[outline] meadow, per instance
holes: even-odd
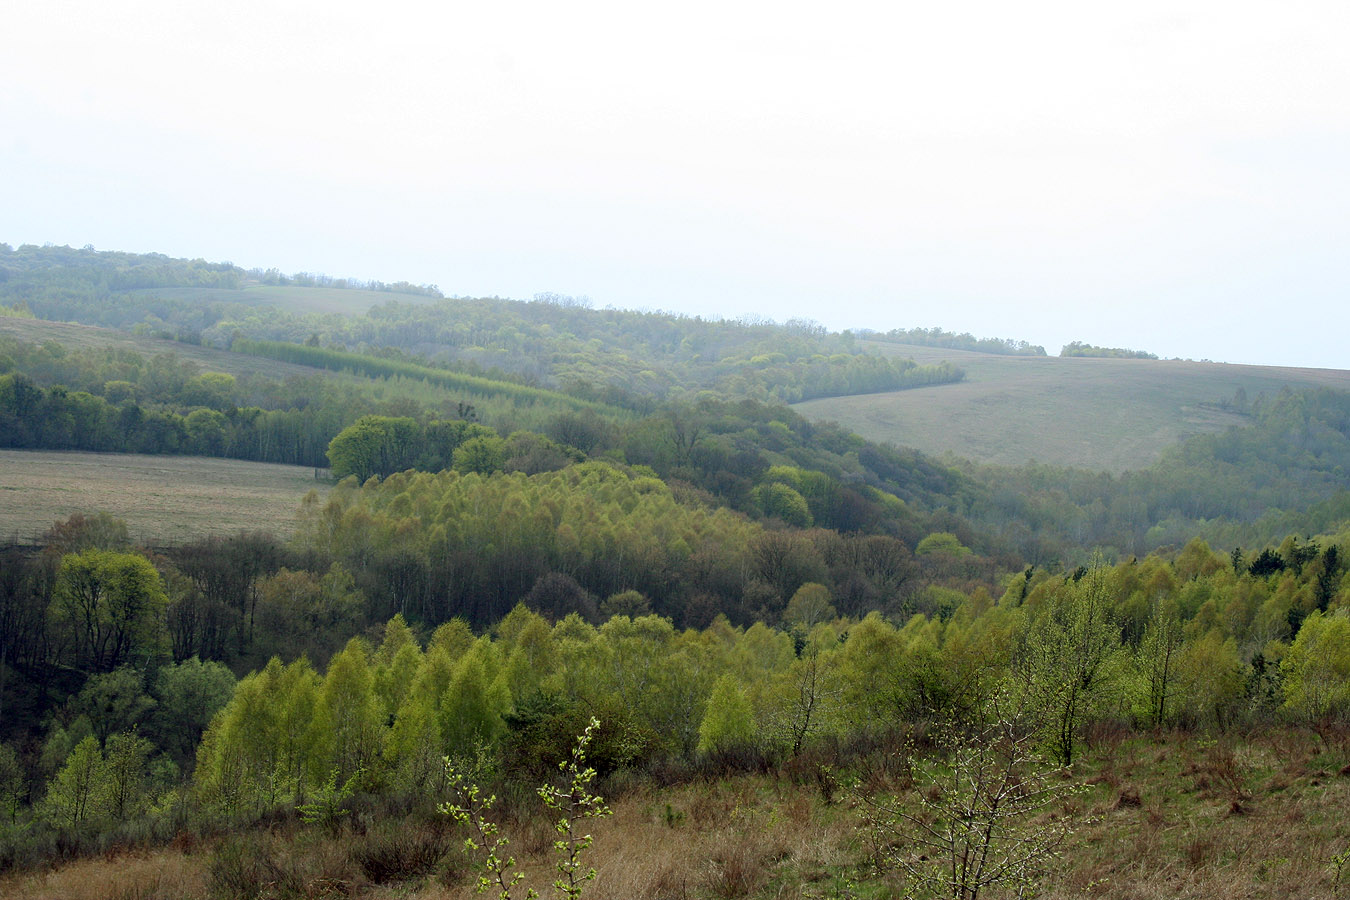
[[[292,530],[301,498],[311,489],[327,492],[328,482],[315,479],[315,470],[303,467],[215,458],[50,451],[0,450],[0,540],[30,544],[57,521],[78,513],[107,512],[127,522],[132,540],[152,546],[178,544],[209,535],[229,535],[243,530],[264,530],[287,536]]]
[[[865,340],[867,350],[914,359],[921,364],[947,360],[966,370],[964,382],[897,392],[824,398],[794,404],[793,409],[812,420],[833,420],[868,439],[908,446],[933,455],[949,454],[983,463],[1020,466],[1030,460],[1115,473],[1145,468],[1157,460],[1164,449],[1194,434],[1215,433],[1249,422],[1233,399],[1241,389],[1250,403],[1262,395],[1273,397],[1286,387],[1350,389],[1350,371],[1267,367],[1194,361],[1008,356]]]

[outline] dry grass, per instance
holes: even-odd
[[[152,853],[141,853],[73,862],[52,871],[33,873],[0,881],[0,897],[28,900],[177,900],[206,896],[206,859],[201,856],[190,856],[179,851],[165,850]]]
[[[1099,740],[1083,761],[1079,776],[1094,786],[1075,802],[1075,830],[1043,883],[1047,900],[1089,897],[1123,900],[1166,898],[1332,898],[1331,856],[1350,844],[1350,775],[1339,774],[1347,761],[1343,750],[1311,733],[1286,730],[1239,744],[1176,735]],[[866,848],[856,835],[856,812],[845,802],[825,804],[814,785],[752,775],[630,794],[612,802],[613,817],[590,822],[596,842],[587,862],[599,873],[585,893],[588,900],[815,900],[846,897],[873,900],[900,895],[901,884],[866,867]],[[479,896],[456,842],[422,821],[380,822],[374,831],[326,838],[307,831],[266,833],[229,841],[250,847],[264,871],[296,889],[284,896],[342,896],[375,900],[466,900]],[[208,900],[213,854],[203,849],[193,855],[177,850],[73,863],[54,872],[0,880],[0,898],[173,898]],[[555,875],[548,825],[541,819],[505,826],[521,872],[547,898]],[[381,877],[370,858],[386,861],[416,855],[403,880]],[[451,848],[430,873],[427,850],[438,842]],[[424,831],[415,841],[403,832]]]
[[[313,468],[212,458],[71,452],[0,450],[0,540],[32,541],[54,523],[76,513],[108,512],[127,522],[133,539],[152,545],[177,543],[207,535],[262,529],[286,536],[292,531],[302,496],[313,487],[326,493],[328,484],[315,481]]]
[[[1212,405],[1232,398],[1240,386],[1252,400],[1262,393],[1274,397],[1283,386],[1350,388],[1350,371],[1285,368],[1164,360],[1016,357],[871,342],[867,349],[929,362],[947,358],[968,372],[963,383],[900,392],[813,400],[793,406],[808,419],[831,419],[870,439],[910,446],[931,454],[952,453],[976,461],[1017,466],[1029,460],[1117,472],[1142,468],[1156,461],[1163,449],[1192,434],[1218,432],[1247,419]]]

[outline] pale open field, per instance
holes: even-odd
[[[267,530],[284,536],[292,532],[301,499],[312,488],[326,494],[329,484],[315,480],[313,468],[202,457],[0,450],[0,540],[29,542],[56,522],[76,513],[92,514],[103,510],[126,521],[134,540],[157,546],[178,543],[208,535],[231,534],[243,530]]]
[[[1197,433],[1217,432],[1246,421],[1244,416],[1218,408],[1242,387],[1250,399],[1276,395],[1284,386],[1350,389],[1350,371],[1268,367],[1187,361],[1006,356],[866,341],[867,349],[929,363],[947,359],[967,370],[965,382],[907,391],[810,400],[793,407],[812,420],[833,420],[870,439],[913,447],[931,454],[951,453],[982,462],[1018,465],[1030,460],[1116,472],[1142,468],[1154,462],[1165,447]]]

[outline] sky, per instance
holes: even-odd
[[[437,284],[446,294],[527,298],[541,291],[588,296],[593,304],[723,317],[811,318],[833,329],[934,327],[1042,344],[1052,354],[1070,340],[1220,361],[1350,369],[1350,4],[1335,2],[1002,2],[774,3],[388,2],[46,0],[11,5],[0,71],[0,241],[150,252],[345,277]]]

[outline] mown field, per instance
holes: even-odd
[[[1253,402],[1261,395],[1274,396],[1285,387],[1350,389],[1350,371],[1267,367],[1190,361],[1005,356],[881,342],[864,342],[869,349],[926,363],[947,359],[967,370],[965,382],[900,392],[817,399],[793,405],[798,412],[813,420],[833,420],[871,440],[886,441],[938,455],[948,453],[980,462],[1018,466],[1029,460],[1116,472],[1148,467],[1165,448],[1193,434],[1216,432],[1244,424],[1247,418],[1234,408],[1224,408],[1241,388]]]
[[[1280,729],[1246,739],[1205,739],[1183,732],[1153,736],[1100,733],[1072,776],[1088,788],[1043,813],[1044,821],[1066,821],[1072,828],[1057,858],[1048,860],[1040,894],[1048,900],[1089,897],[1122,900],[1166,898],[1329,898],[1339,894],[1332,859],[1350,840],[1343,816],[1350,790],[1345,741],[1295,729]],[[699,778],[668,788],[610,782],[599,787],[608,794],[614,816],[585,823],[596,843],[584,862],[598,871],[583,896],[595,900],[801,900],[832,898],[870,900],[903,896],[905,884],[892,867],[876,867],[877,853],[904,848],[904,831],[874,839],[860,825],[864,797],[908,791],[908,768],[888,749],[836,768],[830,754],[812,756],[767,774]],[[460,844],[463,835],[434,813],[384,819],[358,811],[333,835],[286,818],[237,837],[209,838],[185,834],[168,849],[116,851],[47,871],[12,875],[0,881],[0,897],[57,900],[283,897],[409,898],[413,900],[470,900],[479,870]],[[551,897],[555,835],[550,818],[517,799],[504,817],[503,830],[526,881]],[[860,778],[852,789],[838,781]]]
[[[55,522],[77,513],[107,512],[127,522],[133,540],[155,546],[179,543],[208,535],[232,534],[242,530],[265,530],[287,536],[292,530],[301,499],[311,489],[327,492],[328,482],[315,480],[313,468],[204,457],[0,450],[0,540],[32,541]]]

